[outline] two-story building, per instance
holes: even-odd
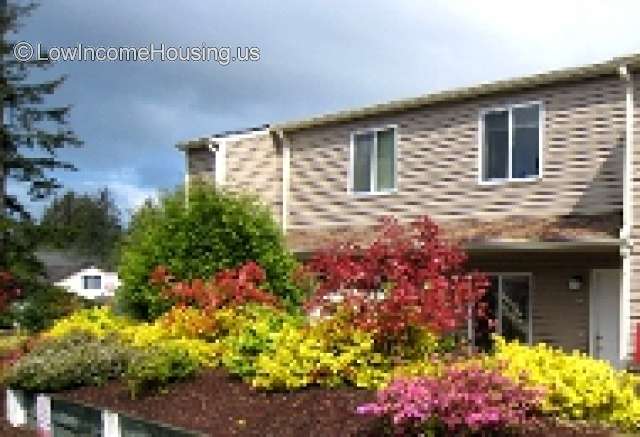
[[[467,248],[472,266],[491,274],[491,290],[487,298],[497,321],[496,331],[509,338],[533,343],[542,341],[568,349],[579,349],[622,366],[633,354],[636,326],[640,321],[640,145],[640,87],[640,54],[601,63],[447,91],[238,132],[230,132],[184,142],[177,146],[186,153],[186,182],[199,177],[229,189],[255,192],[271,207],[292,249],[302,255],[332,240],[348,238],[370,239],[372,227],[382,215],[393,215],[404,220],[427,214],[440,224],[446,236]],[[486,341],[487,330],[470,324],[470,336],[478,345]]]

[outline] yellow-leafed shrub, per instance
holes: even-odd
[[[157,323],[161,324],[163,328],[169,332],[169,335],[175,338],[204,338],[202,339],[212,338],[215,334],[217,325],[213,316],[203,310],[197,308],[180,306],[174,306],[166,313],[158,319]]]
[[[130,321],[123,317],[115,315],[109,307],[95,307],[90,309],[83,309],[75,312],[64,318],[57,320],[54,324],[45,334],[45,336],[62,337],[75,332],[82,332],[90,334],[97,337],[103,337],[109,334],[116,333],[131,325]]]
[[[617,426],[626,430],[640,430],[640,398],[636,392],[640,379],[624,371],[618,371],[605,361],[597,360],[577,351],[569,354],[543,344],[528,346],[514,342],[508,343],[498,336],[495,340],[495,355],[487,360],[490,365],[503,367],[502,372],[513,379],[527,382],[530,386],[541,387],[546,393],[542,408],[545,412],[564,419],[577,419],[601,422]]]
[[[330,320],[312,326],[300,327],[285,325],[280,332],[275,333],[272,347],[258,356],[255,364],[256,374],[252,381],[253,386],[270,389],[290,389],[303,387],[312,384],[327,386],[336,386],[347,382],[362,388],[373,388],[381,386],[390,379],[390,365],[381,354],[374,352],[374,341],[371,335],[351,327],[343,326],[338,327]]]

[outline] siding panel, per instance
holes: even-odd
[[[623,138],[625,118],[624,88],[619,78],[607,78],[560,86],[555,86],[511,96],[488,98],[462,103],[441,105],[394,115],[304,130],[291,134],[292,151],[291,176],[290,227],[327,226],[343,223],[358,225],[374,223],[379,216],[391,213],[407,218],[427,213],[436,219],[444,220],[462,215],[469,217],[499,218],[508,215],[560,216],[565,215],[594,215],[620,211],[622,198],[621,175]],[[478,185],[478,119],[480,110],[503,104],[542,100],[545,110],[544,131],[545,141],[543,179],[536,182],[512,182],[505,184],[486,186]],[[350,135],[353,130],[398,124],[398,194],[382,196],[354,196],[347,193]]]

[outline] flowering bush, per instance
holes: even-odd
[[[486,370],[479,367],[447,369],[441,377],[430,377],[403,379],[396,380],[383,390],[379,391],[376,402],[360,406],[357,410],[358,414],[371,415],[391,419],[394,429],[400,433],[418,433],[428,431],[439,431],[446,435],[473,432],[486,432],[521,429],[534,423],[540,407],[541,393],[514,382],[495,371]]]
[[[168,310],[174,303],[160,292],[159,288],[149,283],[149,273],[158,265],[166,266],[179,281],[186,281],[195,278],[210,278],[223,269],[233,268],[253,260],[263,268],[267,276],[262,287],[279,296],[286,307],[300,304],[301,294],[291,279],[298,264],[292,254],[287,251],[279,226],[274,220],[272,211],[256,198],[217,189],[209,184],[190,184],[187,200],[182,187],[161,197],[157,205],[146,205],[134,213],[122,248],[118,272],[123,284],[116,297],[120,305],[139,319],[153,320]]]
[[[308,309],[320,309],[331,312],[335,311],[335,300],[343,302],[342,308],[351,311],[353,323],[358,327],[374,334],[379,343],[388,345],[408,342],[410,327],[422,327],[438,334],[450,333],[463,326],[469,316],[469,307],[482,309],[476,304],[488,287],[486,276],[476,273],[468,273],[463,269],[466,258],[464,252],[442,240],[437,225],[425,216],[406,227],[391,219],[384,220],[377,237],[370,245],[344,244],[320,252],[314,256],[307,266],[307,270],[318,279],[317,289],[306,305]]]
[[[640,397],[636,392],[640,379],[622,371],[617,371],[607,362],[594,359],[584,354],[576,352],[568,354],[543,344],[528,346],[513,342],[507,343],[502,337],[495,337],[495,355],[488,360],[489,365],[501,369],[502,373],[515,380],[533,386],[543,387],[546,391],[542,406],[544,412],[563,419],[576,419],[608,423],[627,430],[640,431]]]
[[[277,300],[274,295],[260,288],[266,279],[265,271],[254,262],[249,262],[237,268],[224,270],[218,273],[212,278],[208,280],[196,279],[192,281],[179,282],[174,279],[166,268],[162,266],[157,267],[151,275],[151,283],[162,288],[164,295],[180,304],[194,306],[207,311],[212,311],[223,307],[241,305],[251,302],[261,303],[267,305],[276,305]]]

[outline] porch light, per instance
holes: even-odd
[[[583,277],[579,275],[574,275],[576,276],[572,276],[569,280],[568,285],[569,290],[574,291],[578,291],[582,288],[583,282]]]

